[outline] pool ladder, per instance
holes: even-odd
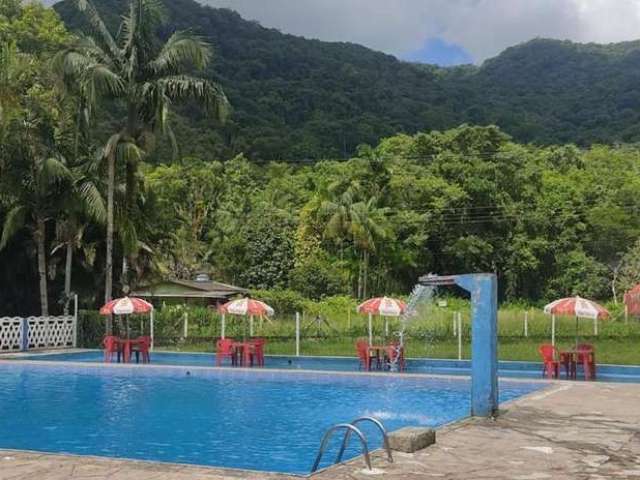
[[[372,470],[368,444],[366,437],[356,425],[363,422],[369,422],[374,424],[382,434],[383,442],[383,446],[386,452],[388,462],[392,463],[393,459],[386,430],[382,423],[377,419],[372,417],[360,417],[349,423],[336,424],[328,429],[324,435],[321,442],[318,454],[311,470],[311,473],[316,472],[330,440],[335,432],[339,430],[344,430],[345,432],[342,443],[334,464],[340,463],[347,448],[352,432],[360,439],[365,464],[368,469]]]

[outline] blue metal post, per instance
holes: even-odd
[[[472,385],[471,416],[493,416],[498,410],[498,391],[497,370],[498,366],[497,347],[497,277],[493,274],[468,274],[454,276],[456,284],[471,293],[472,323]]]
[[[472,384],[471,415],[476,416],[493,416],[498,411],[498,391],[497,370],[498,366],[497,347],[497,279],[495,274],[481,273],[483,274],[468,274],[447,276],[427,275],[420,278],[420,283],[424,285],[437,286],[457,285],[471,294],[472,313],[471,317],[472,325]]]

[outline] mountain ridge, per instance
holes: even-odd
[[[350,156],[359,144],[376,144],[381,138],[398,133],[451,128],[462,123],[496,124],[519,141],[541,144],[568,143],[579,144],[634,142],[640,140],[640,94],[635,87],[640,76],[640,41],[605,44],[581,44],[568,41],[538,38],[510,47],[478,66],[441,67],[410,62],[348,42],[328,42],[296,36],[246,20],[233,10],[216,8],[189,0],[165,2],[171,23],[160,33],[166,35],[172,30],[189,28],[202,35],[214,45],[216,54],[212,67],[206,74],[223,84],[235,109],[229,125],[214,128],[193,109],[182,109],[177,119],[177,132],[188,140],[181,142],[183,155],[224,158],[240,153],[257,160],[340,158]],[[95,3],[113,29],[127,0],[100,0]],[[83,29],[80,13],[66,0],[54,6],[70,29]]]

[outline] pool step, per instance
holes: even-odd
[[[336,431],[341,430],[345,432],[340,450],[334,462],[336,464],[341,462],[345,451],[348,445],[352,432],[355,433],[360,440],[362,445],[362,450],[366,467],[371,471],[372,470],[367,439],[360,429],[356,427],[358,423],[369,422],[374,424],[382,434],[383,442],[383,446],[386,452],[388,462],[392,463],[393,459],[387,432],[381,421],[373,417],[360,417],[349,423],[337,424],[329,428],[324,435],[322,439],[317,457],[311,470],[311,474],[317,471],[322,458],[331,438]]]

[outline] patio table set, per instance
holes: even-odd
[[[577,379],[578,368],[581,367],[585,380],[592,380],[596,378],[596,363],[595,348],[589,344],[579,344],[575,348],[564,350],[557,349],[554,345],[548,344],[544,344],[539,347],[539,351],[543,359],[543,376],[550,378],[560,378],[560,366],[564,368],[566,379]]]
[[[361,339],[356,342],[356,349],[361,370],[367,371],[376,370],[391,370],[393,366],[397,366],[397,370],[402,372],[406,369],[406,364],[404,354],[404,346],[397,342],[377,345],[368,343],[365,339]]]
[[[112,363],[115,356],[118,363],[131,363],[132,354],[135,354],[136,359],[136,363],[140,363],[140,359],[144,363],[150,363],[150,358],[151,338],[147,336],[138,337],[134,339],[126,338],[122,338],[115,336],[107,336],[103,338],[104,360],[107,363]]]
[[[266,341],[261,338],[256,338],[240,341],[236,341],[231,338],[226,338],[217,340],[216,349],[216,365],[220,367],[225,359],[230,359],[231,366],[250,367],[257,366],[261,367],[264,366],[264,348]]]

